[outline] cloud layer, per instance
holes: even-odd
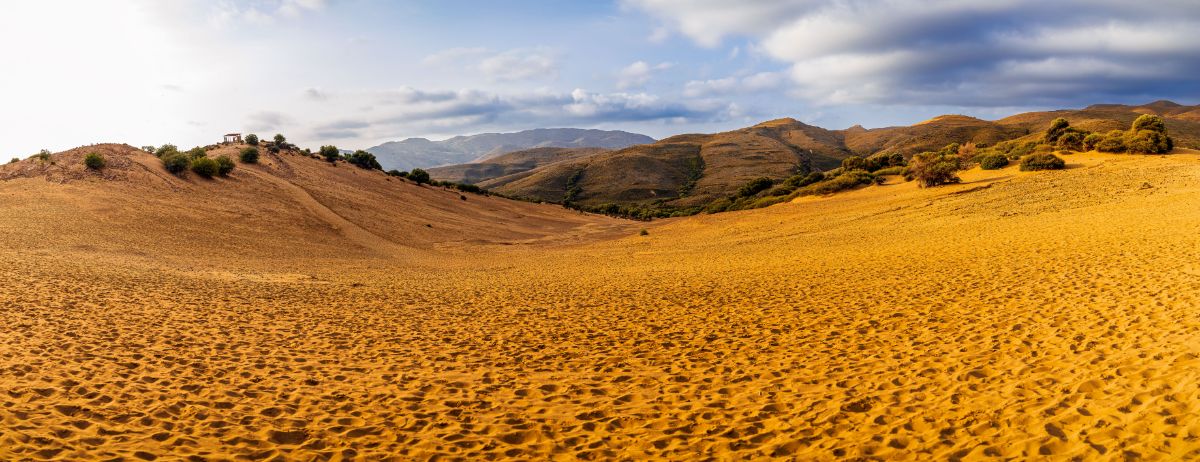
[[[1083,103],[1110,100],[1189,96],[1200,90],[1200,48],[1192,46],[1194,31],[1200,30],[1200,2],[1175,0],[1147,3],[1106,0],[1004,0],[981,2],[950,0],[821,0],[809,1],[769,0],[735,3],[712,0],[626,0],[627,6],[648,12],[702,46],[715,47],[731,36],[750,37],[760,52],[787,65],[793,93],[813,102],[983,106],[1011,105],[1016,98],[1026,105]],[[698,93],[734,86],[732,82],[689,83],[689,92]]]

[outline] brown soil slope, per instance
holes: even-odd
[[[1123,459],[1176,460],[1200,457],[1200,312],[1200,155],[1068,157],[1069,170],[1053,172],[967,171],[961,185],[918,190],[912,183],[889,184],[762,209],[654,222],[645,237],[628,228],[615,240],[600,232],[573,242],[533,240],[524,245],[458,244],[433,251],[441,236],[426,236],[418,259],[389,259],[351,245],[297,201],[273,192],[255,206],[237,180],[276,190],[239,169],[229,181],[178,181],[134,168],[130,173],[179,188],[168,202],[162,188],[137,189],[94,178],[60,183],[38,178],[0,181],[0,371],[0,460],[275,459],[283,460],[576,459],[765,459],[826,460]],[[298,177],[331,170],[330,185],[363,179],[369,173],[284,157],[266,173],[293,167]],[[372,207],[330,209],[379,237],[389,232],[354,218],[405,212],[402,206]],[[520,206],[521,212],[572,231],[594,218]],[[521,236],[528,234],[475,222],[445,231],[448,235]],[[379,196],[401,187],[405,197],[433,201],[445,193],[379,181]],[[206,223],[178,210],[200,197]]]

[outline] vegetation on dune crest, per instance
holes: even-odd
[[[984,170],[997,170],[1010,164],[1008,157],[1002,154],[992,154],[980,158],[980,167]]]
[[[364,169],[373,170],[382,170],[382,167],[374,155],[362,150],[356,150],[353,154],[346,156],[346,160],[350,163]]]
[[[323,145],[318,149],[319,154],[328,162],[333,163],[341,157],[340,150],[336,146],[330,145]]]
[[[89,169],[94,170],[99,170],[104,168],[106,164],[106,161],[102,155],[98,153],[93,152],[86,155],[83,160],[84,165]]]
[[[217,174],[220,176],[226,176],[230,173],[235,169],[235,164],[233,160],[229,157],[225,155],[220,155],[215,160],[217,167]]]
[[[415,168],[408,174],[407,178],[415,182],[419,185],[422,184],[427,184],[431,182],[431,178],[428,172],[424,170],[419,168]]]
[[[259,152],[257,148],[252,147],[248,147],[241,150],[239,156],[241,162],[249,164],[254,164],[258,163],[259,157]]]
[[[937,152],[927,152],[914,156],[909,165],[909,176],[922,187],[930,187],[961,182],[961,178],[957,175],[957,171],[961,169],[962,162],[957,153],[959,145],[953,144]]]
[[[1065,168],[1065,161],[1056,155],[1048,153],[1036,154],[1023,158],[1020,164],[1020,171],[1055,170]]]
[[[167,152],[161,155],[160,158],[165,169],[169,172],[176,175],[181,175],[188,170],[191,165],[191,160],[185,155],[176,151],[174,152]]]
[[[259,137],[255,134],[249,134],[244,138],[247,145],[253,146],[257,146],[259,143]]]
[[[191,160],[191,170],[202,177],[211,178],[219,173],[219,167],[217,161],[211,158],[205,157],[199,157]]]

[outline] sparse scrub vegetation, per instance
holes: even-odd
[[[217,161],[211,158],[205,157],[200,157],[191,159],[191,170],[198,175],[207,178],[211,178],[219,173],[219,167]]]
[[[260,141],[258,136],[255,134],[248,134],[244,139],[247,144],[251,146],[258,146]]]
[[[248,147],[241,150],[239,154],[239,158],[242,163],[251,164],[257,164],[260,156],[258,149],[254,147]]]
[[[185,155],[176,151],[174,152],[167,152],[160,156],[160,158],[166,170],[171,173],[177,175],[182,175],[191,165],[191,160]]]
[[[372,170],[381,170],[382,168],[374,155],[362,150],[359,150],[346,157],[348,162],[361,168]]]
[[[165,144],[155,150],[154,152],[157,157],[162,158],[167,155],[179,153],[178,149],[175,145],[171,144]]]
[[[103,169],[106,165],[106,160],[102,155],[98,153],[93,152],[86,155],[83,160],[84,165],[89,169],[94,170],[98,170]]]
[[[1046,153],[1044,154],[1036,154],[1028,156],[1022,159],[1020,166],[1021,171],[1056,170],[1065,168],[1065,161],[1061,158],[1053,154]]]
[[[333,163],[341,157],[340,150],[336,146],[330,145],[324,145],[319,148],[319,153],[327,162]]]
[[[1009,161],[1008,157],[1002,154],[992,154],[981,157],[979,162],[982,170],[997,170],[1009,165]]]
[[[750,181],[737,190],[737,197],[750,197],[755,195],[770,188],[774,183],[770,178],[760,177]]]
[[[185,153],[189,158],[193,160],[201,158],[207,158],[207,151],[202,147],[195,147]]]
[[[230,173],[235,169],[235,164],[233,160],[229,157],[225,155],[222,155],[215,158],[215,160],[217,167],[217,174],[220,176],[226,176]]]
[[[431,182],[431,178],[428,172],[422,169],[418,168],[414,168],[407,176],[407,178],[415,182],[419,185],[422,184],[427,184]]]
[[[929,187],[962,182],[956,172],[961,169],[962,161],[957,155],[958,149],[958,144],[952,144],[936,152],[928,152],[916,155],[909,163],[908,172],[912,179],[916,180],[921,187]]]

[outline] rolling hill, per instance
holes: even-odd
[[[621,131],[567,128],[544,128],[511,133],[488,133],[465,136],[458,136],[442,141],[433,141],[422,138],[410,138],[405,140],[384,143],[366,150],[376,156],[385,169],[410,170],[414,168],[427,168],[487,160],[506,153],[527,149],[549,147],[572,148],[598,148],[617,149],[639,144],[650,143],[655,140],[647,136]]]
[[[743,129],[709,135],[681,135],[656,142],[545,165],[526,171],[479,181],[479,186],[510,196],[554,202],[567,201],[591,207],[610,204],[668,210],[693,208],[733,194],[750,180],[763,177],[778,181],[800,172],[828,170],[837,167],[842,159],[854,155],[865,157],[898,153],[906,157],[953,143],[973,143],[982,146],[1041,133],[1054,118],[1065,117],[1076,127],[1093,131],[1124,129],[1140,114],[1157,114],[1165,117],[1168,129],[1180,147],[1200,147],[1200,106],[1183,106],[1165,100],[1139,106],[1097,105],[1078,110],[1032,112],[991,121],[960,115],[944,115],[910,126],[869,129],[858,126],[843,130],[828,130],[791,119],[773,120]]]
[[[522,173],[555,162],[579,159],[609,151],[602,148],[534,148],[503,154],[476,162],[431,168],[427,170],[434,180],[473,184],[494,178]]]

